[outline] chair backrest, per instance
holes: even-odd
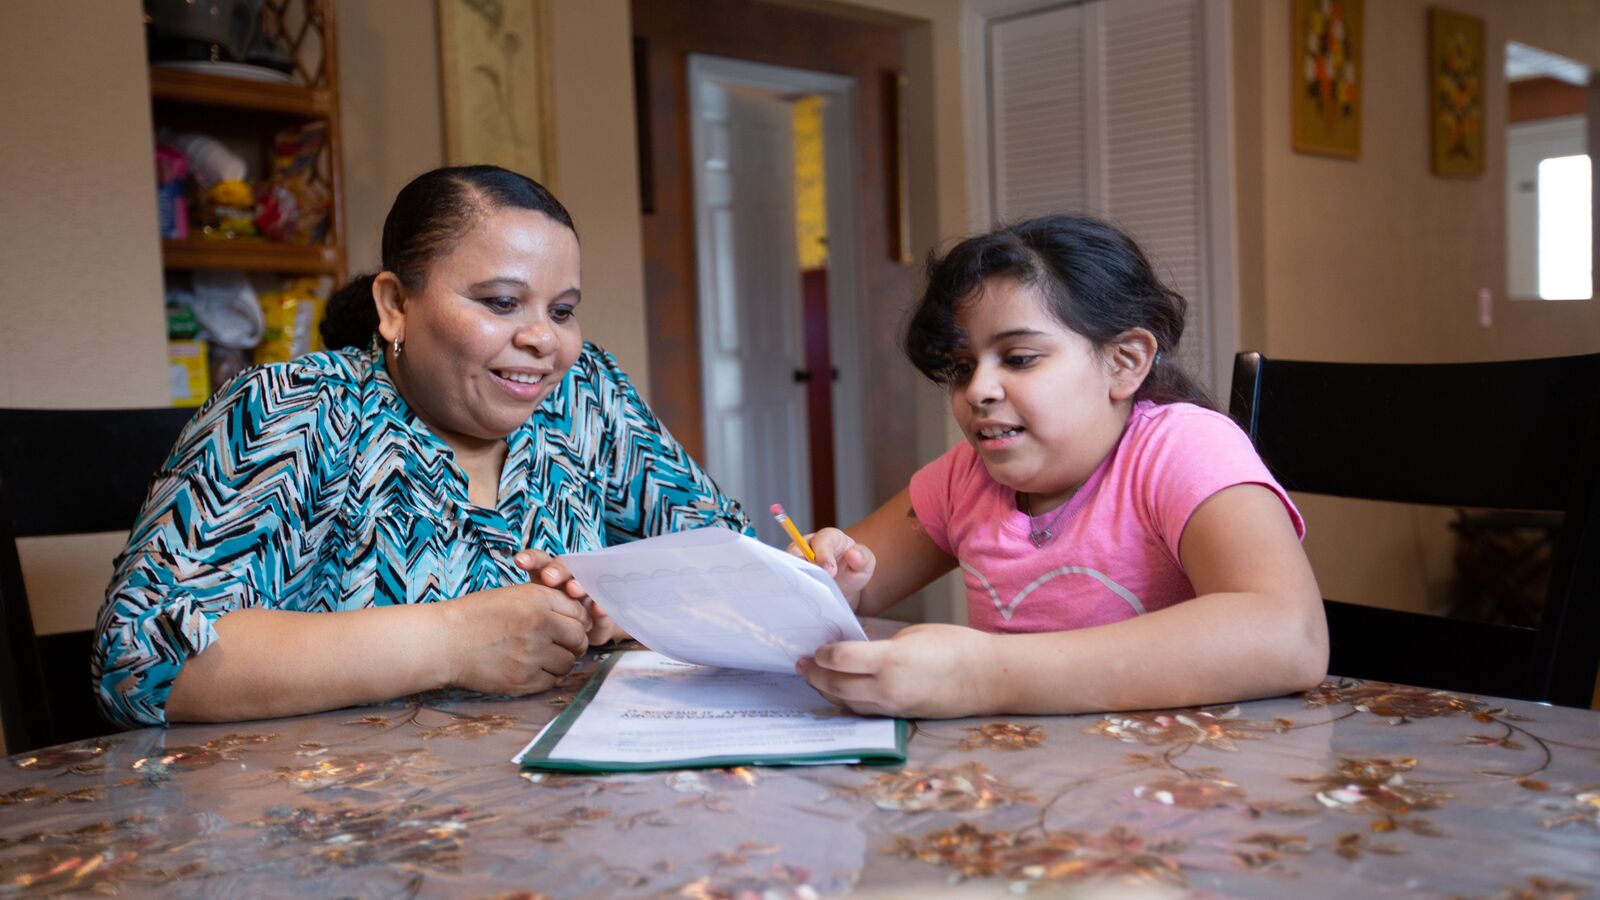
[[[16,538],[117,531],[130,529],[143,503],[153,474],[161,467],[194,409],[155,408],[151,409],[81,410],[0,409],[0,642],[7,659],[0,663],[0,718],[9,754],[108,732],[113,727],[99,715],[89,672],[92,631],[37,636],[16,550]]]
[[[1600,399],[1600,354],[1502,362],[1434,364],[1366,364],[1271,360],[1254,352],[1236,357],[1230,410],[1279,482],[1290,491],[1417,504],[1558,512],[1562,515],[1543,612],[1537,628],[1490,624],[1327,601],[1331,648],[1331,673],[1588,707],[1600,664]]]

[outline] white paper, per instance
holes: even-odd
[[[591,596],[633,637],[651,649],[682,662],[792,674],[796,662],[824,644],[845,640],[867,640],[866,634],[832,578],[818,566],[730,530],[708,527],[560,557]]]
[[[843,711],[824,700],[797,675],[740,671],[681,663],[649,651],[625,652],[568,730],[546,757],[553,761],[648,763],[731,757],[746,759],[764,757],[776,763],[798,755],[859,753],[865,751],[894,751],[897,747],[896,719],[864,718]],[[513,759],[520,763],[544,734],[548,726]],[[837,758],[830,762],[855,761]]]

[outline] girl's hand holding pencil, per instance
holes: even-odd
[[[841,592],[854,610],[859,609],[860,593],[870,580],[876,566],[875,554],[864,544],[860,544],[839,528],[827,527],[808,535],[802,535],[783,512],[781,506],[774,504],[772,510],[793,540],[787,549],[790,554],[811,560],[834,578]]]

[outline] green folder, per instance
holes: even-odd
[[[572,772],[621,772],[750,765],[810,765],[835,763],[904,764],[909,730],[906,720],[862,717],[834,708],[795,675],[693,666],[647,651],[612,652],[572,701],[516,758],[523,768]],[[613,688],[602,700],[601,693],[609,683]],[[613,674],[628,659],[621,675]]]

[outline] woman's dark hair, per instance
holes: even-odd
[[[1184,329],[1187,301],[1160,281],[1142,250],[1126,234],[1108,223],[1089,217],[1059,214],[1036,218],[963,240],[941,257],[932,252],[927,263],[927,286],[910,319],[904,338],[904,351],[920,372],[934,382],[946,386],[954,354],[968,342],[956,319],[961,308],[975,300],[988,278],[1007,277],[1039,289],[1056,320],[1087,339],[1098,349],[1106,347],[1131,328],[1144,328],[1155,337],[1159,355],[1133,399],[1161,403],[1188,402],[1214,407],[1206,391],[1175,364],[1174,354]]]
[[[426,283],[432,263],[449,252],[481,216],[506,207],[538,211],[577,233],[569,212],[544,186],[521,174],[489,164],[434,169],[417,177],[400,190],[386,218],[382,234],[381,269],[393,272],[405,287],[419,291]],[[320,329],[326,348],[368,347],[378,326],[378,317],[371,291],[375,274],[356,277],[329,298]]]

